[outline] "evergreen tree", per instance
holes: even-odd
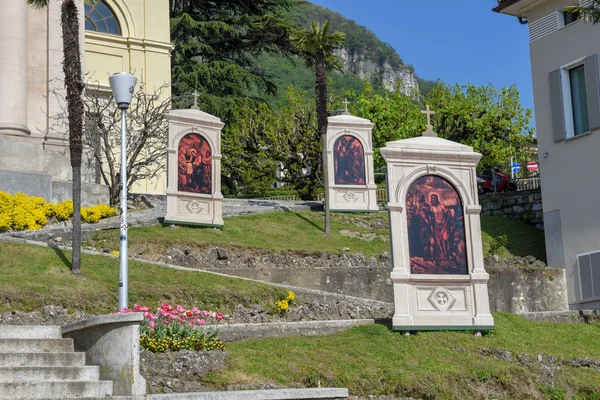
[[[213,1],[191,0],[171,0],[171,38],[175,46],[172,56],[173,95],[178,96],[198,90],[200,94],[199,105],[202,110],[218,115],[224,118],[233,105],[240,103],[252,91],[273,94],[277,88],[262,70],[257,57],[266,53],[275,53],[292,54],[293,50],[289,38],[291,27],[284,12],[304,3],[304,0],[227,0]],[[191,104],[191,100],[186,104],[178,104],[184,107]]]

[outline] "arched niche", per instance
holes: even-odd
[[[212,152],[211,145],[205,137],[196,133],[188,133],[179,140],[177,153],[178,167],[178,191],[185,192],[203,194],[211,194],[213,189],[212,174]]]
[[[427,174],[419,177],[412,182],[406,192],[405,203],[411,274],[464,275],[468,274],[468,261],[466,243],[464,209],[463,202],[457,189],[446,179],[436,174]]]
[[[365,156],[364,147],[359,139],[355,136],[347,134],[339,136],[335,141],[333,147],[334,168],[333,172],[334,178],[335,185],[366,185],[366,179]]]

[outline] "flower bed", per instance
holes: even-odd
[[[143,312],[145,319],[141,326],[141,333],[140,342],[143,347],[153,352],[178,351],[184,349],[196,351],[224,350],[224,344],[218,337],[218,330],[212,327],[207,329],[203,328],[209,322],[211,326],[217,324],[224,318],[223,314],[204,310],[200,310],[196,307],[187,310],[180,305],[175,307],[163,302],[155,312],[148,306],[135,304],[133,309],[121,309],[120,313],[135,312]]]
[[[0,232],[11,230],[39,230],[47,224],[50,219],[54,218],[59,221],[64,221],[70,219],[73,214],[73,201],[66,201],[59,203],[47,203],[42,197],[31,196],[21,193],[17,193],[13,195],[0,191]],[[104,204],[94,206],[85,208],[81,208],[81,218],[83,222],[92,223],[97,223],[100,219],[117,215],[117,211],[109,206]]]

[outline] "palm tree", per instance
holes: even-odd
[[[321,26],[320,22],[313,21],[308,29],[293,32],[290,39],[292,43],[301,54],[309,66],[315,67],[316,73],[316,82],[315,86],[316,94],[316,106],[318,126],[323,148],[322,153],[322,163],[325,194],[325,234],[330,235],[330,219],[328,199],[328,175],[327,152],[326,136],[328,123],[327,100],[327,91],[326,72],[331,69],[342,70],[342,64],[340,60],[334,53],[341,45],[345,41],[346,35],[340,32],[329,33],[329,21],[324,22]]]
[[[81,230],[81,219],[80,215],[81,199],[81,168],[83,147],[82,142],[82,133],[84,109],[82,94],[84,87],[80,56],[79,33],[80,35],[79,11],[75,0],[62,0],[61,9],[61,22],[63,37],[63,69],[67,96],[70,160],[72,169],[73,191],[73,204],[74,208],[73,217],[72,244],[72,264],[71,269],[73,273],[80,274]],[[50,0],[27,0],[28,4],[35,8],[46,8]]]
[[[600,0],[591,0],[589,4],[585,6],[571,6],[565,7],[565,11],[572,13],[576,13],[580,15],[580,17],[585,19],[589,21],[593,24],[598,24],[600,21]]]

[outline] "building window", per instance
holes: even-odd
[[[549,74],[550,114],[552,121],[552,132],[556,143],[567,139],[576,137],[595,130],[600,129],[600,81],[598,55],[591,55],[584,58],[579,59],[562,66]]]
[[[577,21],[580,17],[580,13],[576,12],[569,12],[565,11],[563,14],[563,26],[566,26],[572,23]]]
[[[121,30],[118,22],[113,12],[105,3],[106,2],[100,0],[90,5],[85,5],[85,30],[99,32],[117,35],[121,35]]]
[[[573,136],[576,136],[589,131],[588,109],[584,65],[580,65],[569,70],[568,69],[569,83],[569,89],[570,93],[572,114]]]

